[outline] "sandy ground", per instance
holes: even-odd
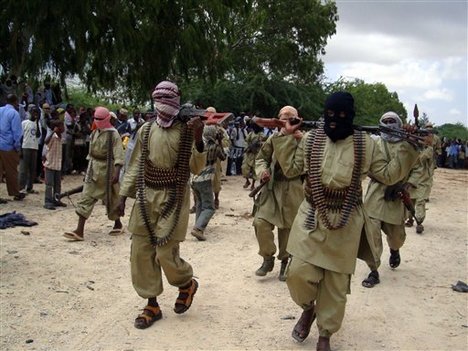
[[[176,315],[172,310],[178,290],[166,283],[164,293],[158,298],[165,317],[146,331],[133,328],[133,320],[145,303],[132,289],[129,268],[130,233],[113,238],[107,234],[112,224],[106,219],[104,205],[97,205],[87,225],[85,242],[68,242],[62,235],[63,231],[75,228],[77,219],[70,199],[67,208],[50,211],[43,209],[44,185],[35,185],[40,195],[30,195],[22,202],[11,202],[0,206],[0,214],[15,210],[40,223],[32,228],[17,227],[0,231],[1,280],[0,284],[1,312],[0,349],[6,350],[314,350],[317,337],[315,324],[308,339],[302,344],[296,343],[289,335],[301,311],[291,300],[286,284],[278,281],[279,260],[272,273],[263,278],[256,277],[254,273],[261,263],[249,213],[253,205],[239,177],[227,177],[221,196],[221,207],[212,220],[207,231],[208,241],[199,242],[189,235],[181,247],[181,255],[192,264],[200,286],[191,309],[183,315]],[[381,284],[372,289],[362,288],[361,282],[368,272],[364,263],[359,260],[352,284],[342,329],[332,338],[332,350],[468,350],[467,294],[455,292],[450,287],[459,280],[468,282],[467,263],[468,172],[437,169],[423,236],[416,234],[414,228],[407,230],[407,240],[402,250],[402,265],[394,271],[388,267],[388,248],[384,249]],[[67,176],[63,183],[63,189],[70,189],[81,183],[81,176]],[[0,197],[6,198],[5,184],[0,184]],[[79,195],[74,195],[71,200],[76,202]],[[22,234],[22,230],[30,231],[30,235]],[[127,214],[123,223],[129,223]]]

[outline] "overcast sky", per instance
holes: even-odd
[[[336,34],[329,39],[326,49],[326,55],[322,58],[325,63],[325,74],[329,81],[334,81],[340,77],[361,79],[368,83],[382,82],[391,92],[396,91],[411,117],[414,105],[418,104],[420,115],[425,112],[431,121],[437,125],[460,122],[468,126],[467,102],[468,98],[467,79],[468,9],[467,0],[399,0],[336,0],[339,18]]]

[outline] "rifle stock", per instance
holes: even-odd
[[[410,212],[412,217],[413,217],[417,224],[421,224],[420,221],[417,220],[415,214],[415,209],[411,200],[409,193],[405,189],[401,189],[397,192],[407,210]]]
[[[74,194],[82,192],[84,186],[82,185],[77,187],[59,194],[55,194],[55,200],[58,201],[64,197],[73,195]]]
[[[257,194],[268,182],[262,182],[257,186],[249,193],[249,197],[254,198]]]

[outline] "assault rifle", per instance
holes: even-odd
[[[417,129],[413,132],[409,132],[403,129],[397,128],[392,128],[382,124],[377,126],[363,126],[355,125],[352,127],[356,130],[363,131],[369,133],[376,134],[385,133],[402,139],[417,147],[422,144],[425,145],[425,137],[434,133],[434,131],[430,129],[425,129],[421,128]],[[251,120],[260,126],[268,128],[283,128],[287,122],[274,118],[263,118],[255,117]],[[322,128],[325,122],[320,121],[302,121],[297,117],[292,117],[289,122],[293,125],[301,123],[301,129],[306,130]]]
[[[194,105],[190,103],[186,103],[181,106],[178,117],[181,121],[186,123],[191,119],[197,117],[201,118],[205,125],[213,125],[217,124],[220,125],[226,123],[234,119],[234,114],[229,112],[210,112],[205,109],[199,109]]]
[[[401,199],[405,207],[410,213],[412,217],[416,222],[419,226],[421,223],[422,222],[418,220],[415,215],[415,209],[411,200],[409,193],[403,188],[397,192],[398,195]]]
[[[406,189],[405,183],[399,182],[395,184],[386,187],[384,195],[384,201],[394,201],[401,200],[405,207],[411,215],[415,220],[417,224],[422,224],[416,218],[415,213],[415,209],[411,200],[409,193]],[[378,182],[376,179],[370,176],[371,179]]]

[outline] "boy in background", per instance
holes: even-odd
[[[55,206],[67,207],[65,203],[55,199],[55,194],[59,194],[61,191],[61,178],[62,156],[62,134],[64,131],[64,125],[63,121],[57,120],[52,120],[50,123],[50,128],[49,133],[45,139],[44,144],[44,153],[45,181],[46,186],[44,208],[51,210],[56,210]]]

